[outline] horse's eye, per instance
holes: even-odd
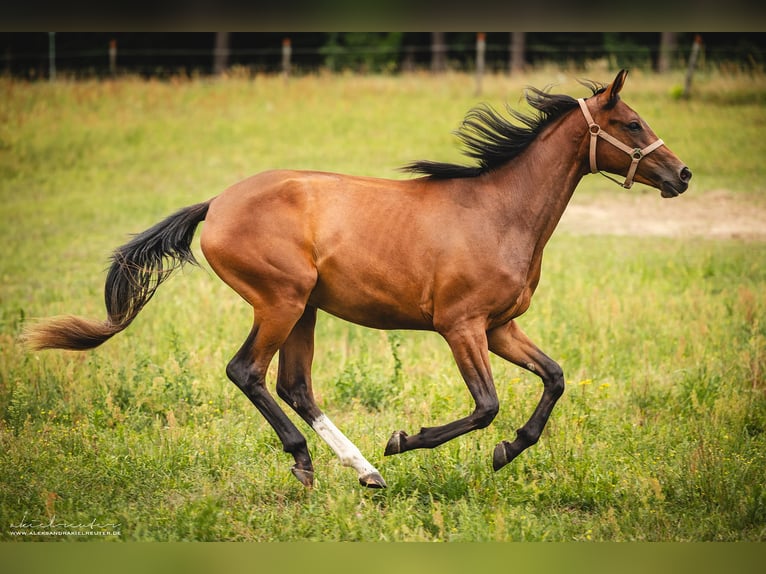
[[[640,123],[636,121],[632,121],[634,122],[630,122],[627,126],[630,131],[636,132],[641,131],[642,127]]]

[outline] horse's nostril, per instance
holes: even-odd
[[[682,182],[687,183],[692,177],[692,172],[686,167],[685,167],[681,170],[680,174],[680,178]]]

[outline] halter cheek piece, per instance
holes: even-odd
[[[627,189],[631,188],[633,183],[633,179],[639,162],[642,158],[664,144],[663,140],[660,139],[642,149],[638,148],[631,148],[602,130],[599,125],[594,122],[586,104],[584,99],[581,98],[577,100],[588,124],[590,136],[590,145],[589,156],[591,173],[595,173],[599,172],[596,161],[596,148],[598,136],[602,138],[630,156],[632,159],[624,184],[602,172],[601,174]]]

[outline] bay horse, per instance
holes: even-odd
[[[507,108],[516,124],[485,104],[471,110],[456,134],[478,166],[419,161],[402,168],[419,176],[394,181],[312,171],[269,170],[243,180],[209,200],[178,211],[114,251],[105,284],[106,321],[98,322],[68,315],[27,327],[26,340],[32,348],[90,349],[128,327],[165,279],[183,263],[197,263],[190,247],[197,225],[204,221],[200,249],[216,274],[253,307],[253,328],[227,367],[226,374],[268,421],[295,462],[291,470],[304,486],[313,486],[314,469],[305,438],[269,392],[266,381],[267,368],[279,351],[276,393],[331,447],[343,465],[354,468],[362,485],[378,489],[387,486],[379,472],[317,406],[313,397],[311,373],[317,309],[369,328],[436,331],[446,340],[476,407],[465,417],[411,434],[396,430],[386,445],[385,456],[420,448],[433,448],[465,433],[489,426],[500,408],[490,367],[489,351],[541,377],[544,391],[534,411],[511,442],[504,440],[493,449],[493,469],[498,470],[536,442],[565,386],[562,369],[524,334],[515,319],[527,310],[540,278],[542,253],[582,176],[600,171],[624,176],[623,188],[637,182],[660,189],[662,197],[675,197],[686,190],[692,173],[619,96],[628,72],[622,69],[610,85],[581,81],[593,94],[579,99],[529,87],[525,98],[536,112],[524,113]]]

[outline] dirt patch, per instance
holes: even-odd
[[[569,233],[595,235],[625,235],[671,237],[697,237],[766,240],[766,200],[755,201],[751,194],[738,194],[727,191],[714,191],[695,195],[692,191],[674,199],[662,199],[658,193],[629,191],[623,192],[618,191],[613,195],[587,196],[580,198],[575,194],[560,223],[559,230]]]

